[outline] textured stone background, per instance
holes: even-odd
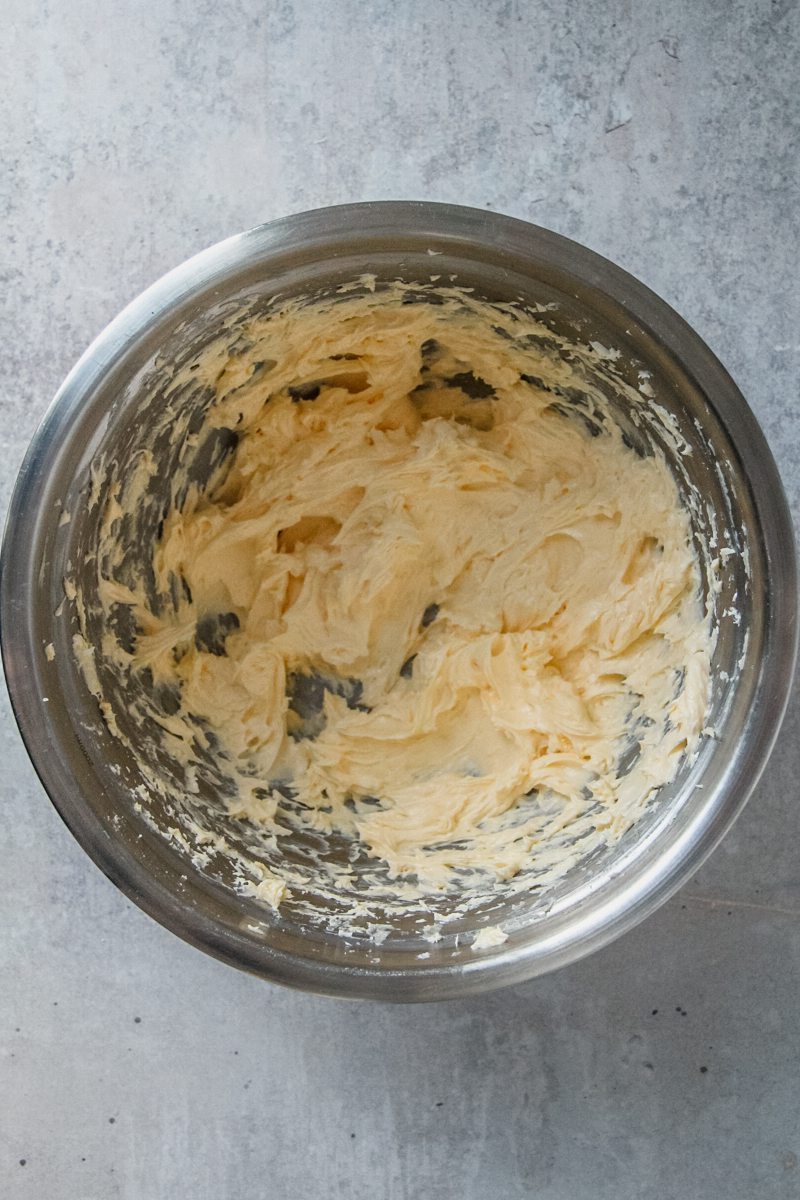
[[[357,198],[428,198],[496,208],[567,233],[626,266],[677,307],[725,361],[764,423],[798,517],[800,428],[798,417],[800,186],[799,10],[791,0],[606,1],[311,0],[6,1],[0,36],[3,66],[0,201],[4,220],[0,409],[0,500],[4,506],[24,448],[56,386],[86,343],[123,304],[168,267],[224,235],[290,211]],[[346,1200],[584,1200],[759,1200],[800,1195],[800,1009],[799,709],[795,699],[772,761],[743,819],[699,876],[653,918],[599,955],[550,977],[480,999],[412,1010],[347,1004],[293,994],[237,974],[190,949],[142,915],[100,875],[62,827],[37,783],[5,705],[0,716],[0,1042],[0,1195],[11,1200],[195,1200],[227,1198]]]

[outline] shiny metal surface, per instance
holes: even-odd
[[[742,807],[766,760],[785,708],[796,650],[796,573],[791,523],[773,460],[751,411],[720,364],[682,320],[647,289],[610,263],[558,235],[495,214],[432,204],[381,203],[322,210],[281,220],[225,241],[179,267],[134,301],[96,340],[63,383],[28,452],[12,501],[3,549],[0,608],[4,664],[18,723],[41,779],[67,826],[107,875],[144,909],[182,937],[230,963],[287,984],[337,994],[417,1001],[464,994],[530,977],[596,949],[641,919],[672,893],[712,850]],[[694,447],[695,485],[707,494],[720,522],[742,537],[750,554],[749,580],[737,566],[743,624],[721,622],[716,668],[736,678],[735,687],[718,687],[710,719],[719,736],[707,742],[694,770],[663,798],[616,854],[573,878],[549,906],[507,912],[511,936],[504,946],[477,954],[449,937],[422,960],[401,936],[380,947],[346,946],[315,931],[274,921],[260,908],[201,872],[142,823],[108,764],[110,750],[92,700],[65,653],[48,662],[45,645],[68,646],[70,630],[58,613],[69,559],[80,538],[80,498],[94,455],[112,445],[119,416],[136,404],[135,378],[158,350],[181,339],[181,331],[231,298],[308,290],[367,273],[418,279],[444,271],[492,298],[554,301],[567,329],[624,349],[624,359],[651,372],[657,396],[668,399]],[[69,527],[58,526],[63,503],[75,513]]]

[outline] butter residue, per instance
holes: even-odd
[[[167,798],[215,791],[219,809],[254,831],[267,860],[249,863],[250,891],[276,908],[294,892],[329,892],[348,915],[368,911],[372,897],[400,897],[410,908],[437,894],[559,879],[582,855],[621,836],[697,747],[707,710],[712,636],[688,514],[661,450],[643,447],[621,423],[591,372],[598,345],[571,350],[533,317],[441,287],[435,304],[405,285],[378,290],[372,286],[312,304],[296,301],[227,328],[164,387],[164,423],[127,463],[92,467],[92,501],[103,505],[98,533],[96,595],[80,597],[96,624],[91,638],[85,616],[74,644],[89,686],[107,712],[102,670],[128,689],[128,719],[159,739],[183,784],[165,774],[156,755],[142,769],[149,786]],[[155,441],[176,417],[171,403],[190,387],[206,391],[207,407],[201,428],[174,422],[188,452],[174,470],[166,505]],[[343,838],[352,854],[299,865],[283,853],[297,831],[324,842]],[[149,540],[133,549],[124,522],[147,512],[155,497],[163,513]],[[108,723],[117,737],[133,741],[112,712]],[[491,928],[479,933],[472,947],[490,946]],[[184,823],[202,835],[203,819],[194,815]],[[633,405],[648,402],[620,382]]]
[[[476,951],[493,948],[503,944],[508,940],[508,935],[498,926],[488,926],[479,930],[475,936],[471,944],[471,950]]]

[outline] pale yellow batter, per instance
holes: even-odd
[[[505,880],[536,861],[548,866],[552,840],[588,813],[595,836],[618,837],[697,744],[707,706],[710,638],[687,516],[664,458],[635,452],[576,360],[525,334],[540,328],[525,319],[503,323],[494,311],[455,293],[440,304],[415,303],[399,290],[305,308],[295,305],[250,323],[244,353],[213,345],[193,372],[217,394],[206,425],[232,431],[229,452],[206,488],[192,484],[181,508],[169,511],[150,554],[159,591],[177,601],[156,617],[143,590],[119,582],[109,568],[99,581],[102,603],[129,606],[138,631],[130,655],[106,645],[132,673],[149,668],[157,685],[170,685],[181,703],[162,720],[174,748],[195,727],[212,729],[240,791],[230,810],[276,833],[275,817],[286,794],[303,802],[302,822],[324,833],[348,833],[399,882],[412,875],[422,893],[450,888],[468,867]],[[133,494],[117,487],[108,503],[103,561],[112,563],[115,521]],[[278,904],[285,889],[279,872],[268,873],[264,896]],[[159,468],[145,455],[138,467],[146,484]]]

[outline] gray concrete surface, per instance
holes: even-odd
[[[170,266],[221,236],[289,211],[352,199],[414,196],[496,208],[565,232],[622,263],[680,309],[730,367],[771,438],[797,518],[800,501],[800,296],[797,279],[800,10],[791,0],[673,0],[632,3],[421,0],[278,2],[6,0],[2,25],[2,336],[0,340],[0,497],[4,505],[25,445],[58,382],[91,337],[136,292]],[[73,843],[38,786],[5,705],[0,716],[0,1042],[0,1196],[13,1200],[240,1200],[450,1200],[677,1200],[800,1197],[798,1086],[800,1082],[800,709],[795,699],[772,761],[743,819],[701,873],[660,913],[604,952],[550,977],[480,999],[412,1010],[334,1002],[285,992],[217,965],[158,927],[119,895]]]

